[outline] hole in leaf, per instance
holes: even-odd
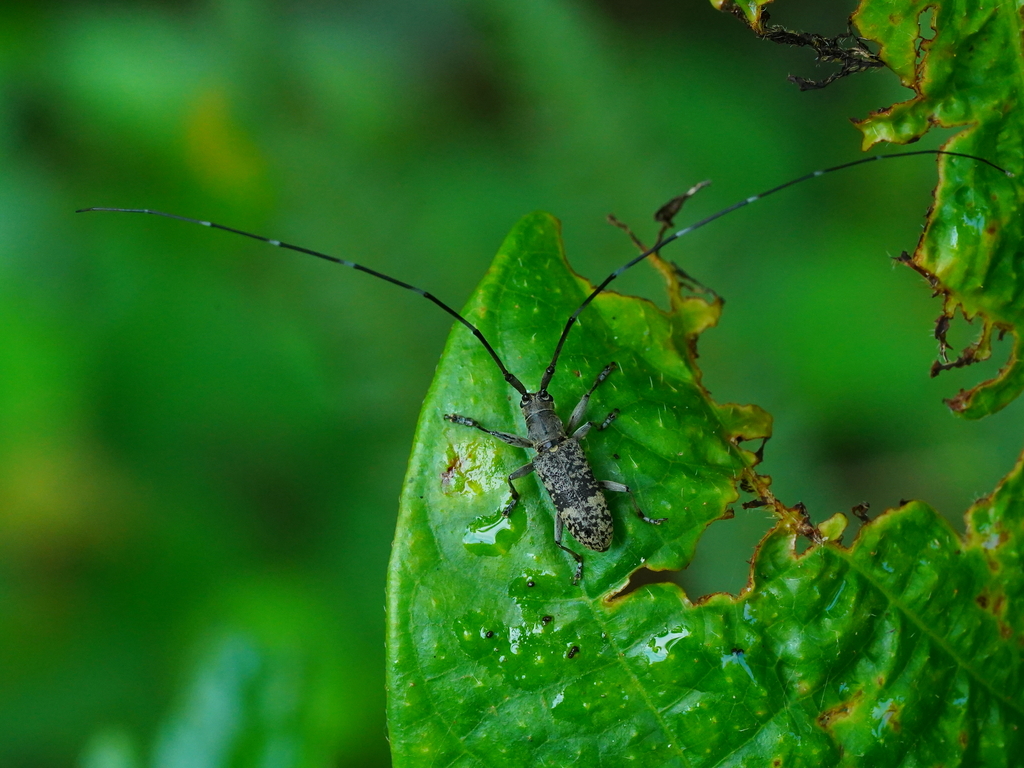
[[[645,567],[641,567],[632,573],[626,585],[619,591],[609,597],[608,602],[619,600],[646,585],[661,583],[678,583],[678,571],[655,571]]]
[[[675,580],[684,590],[691,601],[696,602],[709,595],[716,593],[738,594],[747,584],[750,571],[749,562],[759,541],[774,524],[774,515],[763,508],[754,508],[747,511],[737,510],[734,518],[718,520],[708,526],[698,544],[693,560],[685,571],[677,572]]]
[[[935,37],[936,31],[933,26],[935,22],[935,12],[933,7],[929,6],[924,9],[918,16],[919,32],[919,37],[925,41],[930,41]]]

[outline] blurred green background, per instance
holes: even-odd
[[[449,318],[416,297],[358,274],[225,234],[158,218],[71,213],[92,205],[151,207],[209,219],[363,261],[462,305],[517,218],[539,208],[561,217],[569,258],[580,272],[598,280],[632,254],[630,243],[603,220],[612,211],[651,239],[653,210],[700,179],[715,181],[686,206],[681,224],[801,173],[857,157],[860,137],[847,119],[911,96],[887,70],[851,77],[824,91],[801,93],[784,78],[824,74],[807,52],[764,44],[702,0],[519,0],[297,2],[6,2],[0,11],[0,425],[0,765],[7,767],[386,766],[382,590],[399,489],[419,407],[449,328]],[[954,522],[1009,469],[1020,446],[1024,415],[1019,403],[983,423],[952,418],[940,399],[995,372],[996,362],[929,380],[932,321],[940,309],[918,276],[888,259],[915,245],[935,177],[934,161],[919,158],[869,166],[812,182],[750,207],[674,246],[670,256],[727,298],[723,322],[701,341],[706,384],[718,400],[757,402],[777,417],[764,466],[782,500],[806,502],[817,520],[866,499],[876,512],[905,498],[925,498]],[[692,597],[744,585],[751,549],[771,522],[756,509],[711,527],[682,583]],[[794,1],[772,10],[775,20],[814,32],[840,32],[853,5]],[[659,283],[641,268],[621,281],[620,289],[658,298]],[[960,322],[953,337],[966,343],[974,330]]]

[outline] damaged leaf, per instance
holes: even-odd
[[[847,517],[839,513],[815,528],[801,504],[786,508],[752,469],[761,456],[737,444],[770,433],[770,417],[755,407],[718,406],[704,392],[694,360],[697,335],[717,321],[721,303],[713,294],[688,295],[680,272],[657,262],[670,287],[672,311],[665,314],[647,302],[611,294],[599,297],[573,332],[551,390],[566,415],[605,363],[621,365],[590,402],[591,419],[619,407],[623,416],[607,431],[589,436],[587,450],[599,478],[632,484],[646,513],[669,518],[657,529],[633,517],[626,498],[609,498],[617,526],[613,546],[606,554],[583,551],[587,569],[580,587],[571,586],[572,562],[552,543],[553,507],[532,475],[518,482],[523,503],[508,521],[498,514],[508,496],[504,476],[528,461],[526,453],[441,421],[442,413],[461,412],[497,429],[522,432],[516,401],[485,353],[463,328],[454,330],[421,416],[389,572],[388,609],[390,734],[396,767],[564,765],[706,766],[1014,765],[1024,746],[1024,457],[993,493],[968,511],[966,535],[957,534],[930,506],[913,500],[869,520],[865,504],[852,510],[864,523],[852,544],[843,545]],[[1019,172],[1022,136],[1017,82],[1022,56],[1018,9],[951,2],[895,4],[866,0],[855,17],[860,35],[878,42],[883,59],[918,95],[859,123],[866,143],[914,141],[932,125],[964,128],[943,148],[981,156]],[[919,272],[945,304],[934,333],[941,350],[935,373],[988,357],[996,336],[1010,334],[1015,348],[999,376],[951,399],[954,410],[973,419],[998,410],[1024,390],[1020,324],[1022,319],[1021,194],[1018,183],[973,160],[942,157],[935,205],[916,253],[900,260]],[[565,267],[554,221],[538,213],[516,226],[467,310],[518,376],[535,387],[563,321],[589,289]],[[645,567],[653,571],[685,567],[706,524],[730,515],[741,489],[752,496],[741,506],[771,508],[780,519],[755,553],[748,587],[740,596],[716,595],[693,604],[676,585],[630,578]],[[966,351],[948,356],[947,329],[957,309],[984,322],[981,335]],[[764,32],[760,1],[727,4]],[[925,8],[933,8],[931,39],[919,28]],[[801,534],[815,542],[802,552]]]
[[[864,149],[881,142],[906,143],[916,141],[933,127],[962,129],[942,148],[982,156],[1019,174],[1024,146],[1024,111],[1021,104],[1022,46],[1018,6],[987,1],[980,3],[957,0],[921,0],[899,4],[865,0],[853,17],[861,34],[880,44],[882,58],[915,94],[914,98],[880,111],[857,123],[864,135]],[[1024,194],[1020,182],[959,158],[939,157],[939,183],[926,228],[909,264],[926,277],[945,302],[935,330],[943,345],[942,358],[932,373],[989,359],[993,335],[1011,334],[1014,343],[1008,360],[998,376],[947,400],[953,411],[968,418],[979,418],[1003,408],[1024,390],[1024,352],[1021,329],[1024,318],[1024,275],[1021,239],[1024,234]],[[978,338],[951,361],[945,355],[945,329],[958,309],[968,318],[980,317],[983,326]],[[929,29],[920,28],[930,12]]]
[[[720,11],[728,12],[744,21],[758,38],[777,44],[809,48],[814,51],[816,62],[838,64],[840,68],[820,81],[797,76],[789,76],[788,80],[799,87],[801,91],[821,89],[849,75],[885,66],[880,56],[869,48],[866,40],[855,33],[851,27],[845,32],[831,37],[813,32],[790,30],[780,25],[768,23],[770,16],[765,7],[773,0],[749,0],[743,3],[732,0],[711,0],[712,5]]]
[[[648,738],[646,727],[623,739],[624,732],[652,714],[632,679],[634,662],[620,664],[607,632],[612,617],[633,611],[633,598],[613,599],[636,569],[677,570],[688,564],[700,533],[737,498],[736,478],[757,459],[737,441],[767,437],[771,419],[757,407],[716,406],[703,390],[693,359],[693,336],[716,321],[721,304],[675,291],[671,314],[644,300],[607,293],[592,302],[569,337],[550,389],[564,419],[606,363],[620,366],[594,394],[587,415],[597,421],[615,407],[621,415],[606,431],[590,433],[585,443],[596,477],[630,484],[647,515],[668,518],[661,527],[646,525],[636,517],[625,494],[607,493],[617,529],[609,552],[583,550],[567,532],[565,543],[583,555],[586,569],[579,587],[571,584],[574,562],[553,544],[553,506],[534,475],[516,481],[523,499],[507,521],[499,514],[509,497],[505,476],[531,459],[525,450],[512,448],[483,433],[444,421],[443,413],[468,415],[492,429],[525,434],[518,399],[480,344],[461,325],[453,331],[423,409],[405,488],[389,574],[389,670],[391,739],[397,765],[448,765],[465,753],[478,756],[468,764],[499,765],[501,752],[510,765],[538,764],[532,750],[540,748],[549,764],[570,764],[587,739],[597,739],[583,750],[626,754]],[[563,322],[593,288],[570,271],[562,253],[557,222],[543,213],[524,218],[509,236],[466,310],[514,373],[534,388],[549,360]]]
[[[622,379],[610,378],[591,401],[594,414],[620,407],[622,419],[587,445],[597,476],[633,483],[645,511],[670,518],[659,529],[644,525],[630,513],[627,500],[611,498],[618,531],[609,553],[583,552],[587,566],[581,587],[571,586],[572,562],[552,544],[552,506],[532,476],[521,480],[522,505],[507,522],[498,514],[507,497],[504,476],[527,460],[525,453],[441,420],[445,412],[469,413],[495,428],[521,431],[516,402],[483,350],[461,326],[454,330],[422,413],[388,577],[389,735],[396,766],[638,765],[895,765],[912,756],[919,764],[1004,764],[1024,746],[1022,576],[1024,464],[971,512],[968,535],[961,537],[927,505],[912,501],[866,524],[849,550],[840,544],[847,520],[837,514],[817,529],[818,544],[798,555],[800,505],[764,539],[753,562],[751,585],[739,598],[718,594],[694,605],[674,583],[645,584],[623,594],[630,575],[644,563],[653,570],[685,566],[702,529],[737,498],[737,485],[763,493],[766,479],[752,475],[754,455],[735,446],[735,439],[766,434],[771,422],[759,408],[715,405],[702,390],[692,356],[694,332],[714,322],[719,305],[677,294],[671,315],[645,301],[610,294],[599,299],[569,344],[553,390],[563,412],[570,410],[605,360],[620,362]],[[516,373],[532,384],[540,377],[561,323],[590,288],[563,263],[555,221],[537,213],[517,225],[467,309]]]

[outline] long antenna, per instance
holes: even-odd
[[[133,209],[102,207],[78,209],[76,213],[99,211],[106,212],[137,213],[159,216],[222,230],[254,239],[278,247],[303,253],[361,271],[422,296],[442,309],[468,328],[481,343],[500,369],[506,381],[522,395],[527,395],[528,391],[518,378],[508,370],[482,332],[451,307],[430,293],[414,286],[357,263],[320,252],[212,222],[177,215],[150,209]]]
[[[965,158],[983,163],[999,171],[1012,178],[1014,174],[984,158],[967,154],[942,150],[917,150],[915,151],[868,157],[812,172],[786,182],[754,196],[746,198],[662,239],[653,247],[645,251],[613,272],[587,297],[568,319],[556,346],[553,357],[542,378],[539,392],[545,392],[555,372],[558,359],[569,332],[580,314],[610,283],[620,275],[669,243],[702,227],[736,210],[796,184],[836,171],[875,161],[923,155],[942,155]]]

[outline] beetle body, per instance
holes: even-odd
[[[562,442],[538,452],[533,461],[535,471],[549,494],[561,522],[581,545],[596,552],[604,552],[611,546],[613,531],[613,521],[607,502],[579,443],[571,438],[567,438]]]
[[[552,397],[535,394],[523,398],[521,406],[527,427],[528,437],[537,453],[532,462],[534,469],[551,498],[558,517],[581,545],[598,552],[606,551],[612,542],[613,522],[607,503],[576,436],[567,436],[563,423],[556,413]]]

